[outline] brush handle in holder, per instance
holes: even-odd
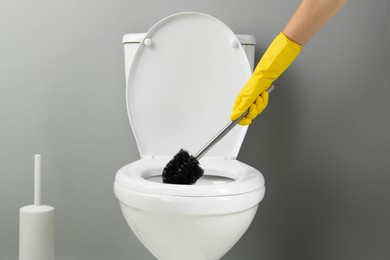
[[[200,160],[213,146],[217,143],[228,133],[247,115],[249,111],[245,111],[240,117],[233,121],[231,121],[221,130],[200,150],[193,156],[198,160]],[[270,94],[274,89],[274,85],[273,85],[266,91]]]

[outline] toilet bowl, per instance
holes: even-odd
[[[215,18],[204,14],[191,12],[176,14],[163,19],[144,34],[125,35],[126,100],[129,118],[141,158],[121,168],[115,176],[114,191],[126,221],[135,235],[156,258],[162,260],[217,260],[227,253],[248,229],[257,211],[258,206],[265,193],[264,179],[260,172],[236,159],[248,127],[237,127],[215,146],[199,161],[205,172],[195,185],[179,185],[162,183],[162,170],[171,158],[183,147],[195,153],[229,120],[230,109],[236,95],[251,74],[254,56],[254,39],[250,36],[237,36],[224,24]],[[243,43],[251,46],[245,51]]]

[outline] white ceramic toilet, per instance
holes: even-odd
[[[156,24],[146,33],[124,35],[127,92],[126,93],[128,115],[140,154],[141,159],[127,165],[120,169],[116,175],[114,189],[126,221],[134,233],[143,244],[158,260],[217,260],[227,253],[247,230],[254,217],[265,192],[264,179],[260,172],[236,159],[247,128],[239,125],[206,154],[200,161],[202,167],[205,171],[204,176],[194,185],[185,185],[163,184],[161,178],[162,170],[170,159],[183,147],[194,154],[215,135],[229,120],[232,105],[236,95],[251,74],[254,58],[255,42],[252,36],[234,34],[225,24],[213,17],[199,13],[180,13],[167,17]]]

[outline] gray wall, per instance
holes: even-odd
[[[284,26],[300,1],[251,0],[237,1],[228,0],[104,1],[39,1],[0,0],[0,7],[0,208],[0,259],[17,259],[18,243],[18,208],[32,203],[33,154],[41,153],[43,157],[43,202],[56,207],[56,259],[154,259],[133,235],[122,217],[112,186],[116,170],[139,157],[126,114],[124,66],[121,38],[125,33],[146,31],[161,18],[180,11],[201,11],[217,17],[238,33],[254,34],[258,42],[258,60],[269,43]],[[294,64],[277,82],[278,88],[272,95],[267,111],[251,126],[238,159],[259,169],[265,176],[267,187],[266,196],[250,229],[241,240],[223,259],[295,259],[299,260],[370,259],[390,259],[390,115],[390,2],[386,0],[350,0],[345,7],[305,48]]]

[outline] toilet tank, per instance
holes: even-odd
[[[124,51],[125,59],[125,68],[126,86],[127,84],[130,67],[137,49],[139,45],[143,40],[146,34],[147,33],[136,33],[134,34],[127,34],[123,36]],[[245,52],[249,62],[252,72],[254,68],[255,50],[256,41],[253,35],[248,35],[236,34],[237,39],[239,40]]]

